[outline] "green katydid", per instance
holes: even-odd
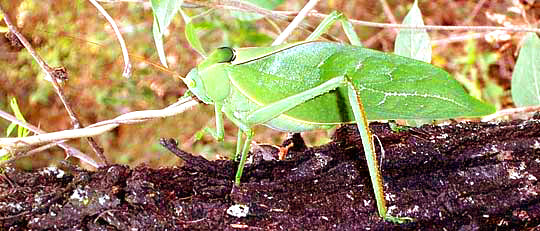
[[[211,133],[218,141],[224,138],[223,114],[239,128],[236,154],[241,156],[234,184],[239,185],[248,152],[254,134],[252,128],[257,125],[263,125],[286,132],[298,132],[317,129],[327,129],[343,123],[356,123],[361,136],[379,214],[386,220],[401,222],[407,219],[393,217],[387,214],[381,177],[367,120],[414,119],[445,119],[459,117],[474,117],[486,115],[494,112],[494,107],[479,101],[468,95],[459,84],[445,71],[427,63],[404,57],[360,47],[359,41],[349,21],[339,13],[332,13],[330,17],[326,18],[306,41],[269,47],[242,48],[236,49],[225,47],[217,49],[187,75],[183,80],[194,95],[206,104],[215,104],[216,130]],[[352,45],[314,41],[336,21],[340,21]]]

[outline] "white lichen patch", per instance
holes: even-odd
[[[387,214],[396,214],[393,212],[399,208],[395,205],[391,205],[393,206],[389,206],[387,212]]]
[[[533,145],[533,149],[540,149],[540,142],[537,140],[535,140],[535,143]]]
[[[538,194],[538,188],[534,187],[531,187],[530,185],[526,185],[523,187],[518,188],[518,190],[521,194],[529,196],[537,196]]]
[[[371,201],[369,200],[363,200],[364,206],[366,207],[370,205],[371,203]]]
[[[33,218],[31,221],[34,223],[35,223],[39,222],[39,218],[35,217],[37,218]]]
[[[471,196],[467,196],[469,197],[464,198],[464,205],[466,203],[475,204],[475,202]]]
[[[437,136],[435,137],[438,139],[446,139],[450,136],[446,133],[443,133]]]
[[[54,176],[57,178],[63,178],[65,175],[65,171],[62,170],[57,168],[58,167],[51,167],[53,166],[45,168],[40,172],[41,175]]]
[[[24,209],[21,202],[15,203],[0,202],[0,206],[1,210],[9,209],[14,212],[18,212]]]
[[[110,200],[110,199],[109,195],[106,194],[98,198],[98,203],[103,206],[103,204],[104,206],[106,202]]]
[[[420,207],[417,205],[416,204],[413,208],[408,210],[407,213],[410,213],[408,214],[419,212]]]
[[[249,210],[249,206],[241,204],[235,204],[228,208],[226,212],[228,215],[233,216],[238,218],[247,217]]]
[[[396,199],[396,195],[394,194],[389,193],[385,193],[385,199],[388,201],[394,201]]]
[[[70,197],[71,200],[75,200],[85,205],[87,205],[89,202],[88,192],[79,188],[76,188],[73,192],[73,193]]]
[[[524,170],[526,169],[526,165],[525,162],[521,162],[519,166],[519,170],[523,171]]]
[[[537,178],[533,175],[528,172],[529,171],[525,171],[527,168],[527,164],[526,166],[525,162],[521,162],[518,168],[511,168],[511,167],[507,169],[509,179],[515,180],[522,179],[526,179],[530,181],[537,181]]]
[[[519,170],[515,168],[509,168],[508,171],[508,175],[509,179],[516,180],[521,178],[520,173],[519,175]]]

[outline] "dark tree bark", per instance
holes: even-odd
[[[370,126],[385,148],[381,163],[389,209],[392,215],[414,217],[416,222],[401,225],[384,222],[377,216],[375,203],[359,136],[354,126],[345,126],[337,130],[331,143],[318,147],[306,148],[297,135],[285,142],[290,147],[287,161],[271,160],[277,150],[268,147],[256,148],[254,160],[245,170],[242,185],[232,190],[235,164],[228,161],[209,161],[177,149],[175,143],[170,140],[162,140],[163,144],[185,161],[183,167],[154,169],[142,166],[134,169],[116,165],[106,167],[96,172],[52,169],[28,172],[7,168],[0,178],[0,230],[48,229],[125,230],[136,228],[143,230],[408,230],[514,230],[533,229],[540,224],[540,189],[537,182],[540,177],[540,120],[526,120],[496,123],[458,123],[442,126],[425,126],[394,133],[387,124],[374,123]],[[242,203],[250,207],[246,217],[233,217],[226,212],[232,205]]]

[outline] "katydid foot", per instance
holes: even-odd
[[[410,217],[396,217],[388,215],[385,215],[383,219],[388,222],[394,223],[397,224],[404,224],[412,222],[415,222],[415,219]]]

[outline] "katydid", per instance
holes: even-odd
[[[217,49],[187,75],[183,80],[194,95],[203,102],[215,105],[216,129],[211,135],[222,141],[224,135],[223,114],[239,128],[237,150],[240,160],[234,184],[239,185],[246,159],[254,133],[252,128],[257,125],[263,125],[286,132],[298,132],[319,129],[328,129],[343,123],[356,123],[361,136],[376,200],[379,215],[386,220],[401,222],[407,219],[393,217],[387,214],[383,190],[382,180],[367,120],[416,119],[445,119],[459,117],[475,117],[494,113],[494,108],[468,95],[459,84],[445,71],[427,63],[404,57],[360,47],[359,41],[350,23],[340,13],[334,13],[320,24],[315,31],[306,41],[269,47],[242,48],[236,49],[225,47]],[[352,45],[315,41],[331,25],[339,19]]]

